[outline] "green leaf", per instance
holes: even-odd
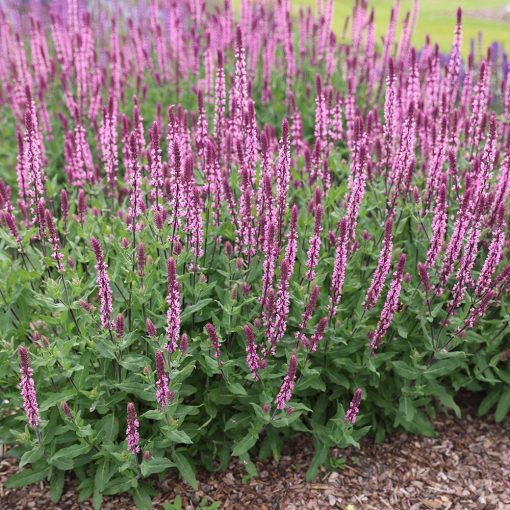
[[[141,464],[140,463],[141,472],[144,477],[165,471],[170,468],[175,466],[174,462],[169,459],[162,457],[154,457],[147,461],[143,460]]]
[[[32,464],[38,461],[43,456],[44,452],[44,448],[42,448],[40,444],[37,444],[31,451],[25,452],[21,458],[19,466],[23,467],[28,464]]]
[[[495,413],[495,421],[499,423],[503,421],[510,409],[510,390],[506,390],[501,397],[498,402]]]
[[[96,470],[94,478],[94,491],[98,491],[96,492],[101,493],[105,490],[104,489],[113,475],[116,469],[114,465],[112,470],[111,466],[110,461],[106,459],[102,459],[98,464]]]
[[[193,444],[193,442],[187,433],[181,430],[172,430],[168,431],[165,431],[165,436],[177,444]]]
[[[212,298],[208,298],[201,300],[196,303],[185,308],[182,312],[180,318],[182,323],[183,322],[185,321],[189,318],[195,313],[201,310],[214,300],[210,299]]]
[[[64,471],[60,470],[55,470],[52,475],[50,481],[50,493],[53,503],[58,503],[61,498],[63,492],[64,482]]]
[[[488,393],[481,402],[478,409],[478,415],[481,416],[485,415],[498,401],[500,396],[500,388],[495,388]]]
[[[74,444],[74,445],[58,450],[53,456],[48,459],[48,463],[57,468],[63,470],[69,470],[73,468],[74,464],[73,459],[80,456],[85,454],[91,450],[91,446],[87,444]]]
[[[186,482],[195,490],[197,490],[198,484],[193,466],[190,463],[186,456],[176,450],[172,455],[172,458],[181,475]]]
[[[232,454],[234,456],[240,456],[249,451],[256,443],[258,439],[259,435],[259,430],[250,430],[240,441],[236,443],[233,449]]]
[[[119,429],[119,422],[114,413],[110,413],[97,422],[95,428],[97,432],[97,436],[99,440],[106,442],[110,441],[113,442],[117,437]]]
[[[319,445],[321,446],[317,449],[308,469],[306,475],[306,482],[312,482],[316,475],[320,467],[325,464],[329,454],[329,447],[325,445]]]
[[[235,395],[241,396],[245,396],[248,394],[247,393],[244,387],[239,383],[230,383],[226,386],[230,391],[232,393]]]
[[[150,495],[144,490],[143,486],[140,486],[133,490],[133,499],[136,506],[138,510],[152,510],[153,507]]]
[[[20,488],[33,483],[37,482],[46,478],[49,472],[50,467],[45,467],[43,470],[27,469],[19,472],[8,478],[5,484],[6,488]]]

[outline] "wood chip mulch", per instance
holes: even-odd
[[[501,424],[495,424],[492,418],[477,418],[472,410],[464,410],[461,419],[448,415],[441,415],[435,422],[437,438],[427,438],[398,433],[387,439],[384,444],[375,444],[369,439],[363,440],[361,450],[351,449],[336,452],[347,459],[345,468],[336,472],[321,471],[314,483],[309,484],[304,481],[305,472],[313,454],[313,449],[308,439],[297,437],[285,450],[279,464],[273,461],[257,462],[259,477],[244,485],[241,480],[246,473],[239,462],[233,462],[226,472],[213,474],[205,472],[199,472],[200,489],[195,492],[173,474],[168,476],[157,485],[161,493],[154,498],[154,508],[161,509],[163,502],[172,501],[176,495],[181,495],[185,510],[198,508],[199,503],[218,501],[222,509],[260,510],[343,509],[368,510],[377,509],[506,510],[510,509],[510,418]],[[10,490],[3,485],[7,477],[17,471],[17,462],[11,458],[0,458],[0,510],[36,509],[55,510],[92,510],[91,502],[78,503],[74,480],[67,479],[61,502],[57,506],[51,503],[48,485],[42,482],[24,489]],[[103,508],[107,510],[130,510],[135,508],[128,495],[105,498]]]

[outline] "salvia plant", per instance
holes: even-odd
[[[280,458],[282,446],[298,432],[312,438],[316,452],[306,477],[312,480],[320,466],[339,467],[329,450],[354,445],[368,432],[379,440],[396,428],[432,436],[431,418],[442,407],[461,414],[454,397],[462,390],[481,393],[480,414],[494,408],[496,420],[503,420],[510,408],[510,345],[508,339],[510,268],[507,203],[510,186],[510,79],[507,56],[497,44],[484,51],[479,42],[463,50],[461,10],[457,16],[451,49],[438,47],[430,37],[415,49],[411,43],[419,2],[403,17],[397,0],[381,43],[375,38],[376,13],[365,1],[356,1],[346,27],[332,27],[334,1],[319,1],[317,10],[291,11],[290,0],[274,2],[243,1],[235,13],[231,2],[153,0],[121,4],[74,0],[32,1],[12,10],[7,2],[0,13],[0,98],[2,137],[0,195],[0,402],[0,438],[21,468],[7,483],[11,488],[49,479],[53,501],[59,501],[67,472],[76,477],[81,501],[90,498],[98,509],[104,496],[130,491],[138,508],[150,508],[156,477],[174,468],[195,489],[197,467],[222,471],[234,456],[244,464],[247,477],[257,476],[253,456]]]

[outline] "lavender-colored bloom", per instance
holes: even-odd
[[[69,421],[74,422],[74,418],[71,410],[69,406],[66,401],[62,401],[60,405],[60,407],[61,411],[64,415]]]
[[[311,292],[309,300],[305,309],[301,317],[301,321],[299,326],[299,330],[296,332],[295,337],[296,339],[306,345],[310,344],[304,332],[311,318],[313,312],[316,306],[320,290],[319,285],[315,285]]]
[[[20,382],[21,394],[23,401],[23,405],[29,426],[34,429],[40,425],[40,416],[34,381],[32,376],[33,372],[30,363],[28,350],[21,345],[18,350],[20,374]]]
[[[111,325],[111,315],[113,310],[112,301],[112,295],[109,277],[107,271],[107,265],[104,258],[99,241],[95,237],[91,237],[91,245],[95,255],[96,261],[97,277],[97,281],[99,288],[99,292],[101,304],[100,310],[101,324],[104,329],[110,329]]]
[[[213,324],[211,323],[207,323],[205,327],[205,330],[207,334],[208,335],[215,353],[215,358],[219,360],[219,359],[221,355],[221,349],[220,340]]]
[[[348,237],[349,241],[353,242],[360,208],[365,192],[367,173],[367,155],[366,138],[363,132],[363,124],[360,118],[355,122],[354,134],[353,151],[351,167],[351,172],[349,176],[349,195],[347,201],[346,213]]]
[[[154,203],[153,208],[156,212],[160,208],[162,199],[163,182],[162,161],[160,143],[160,135],[157,121],[154,121],[152,127],[149,131],[150,147],[150,153],[149,166],[151,191],[150,194],[150,198]]]
[[[393,221],[393,217],[390,215],[386,222],[382,249],[380,253],[377,267],[375,271],[369,288],[365,297],[365,301],[364,306],[365,310],[372,308],[376,303],[382,292],[385,281],[391,265],[391,257],[393,245],[393,237],[392,233]]]
[[[488,249],[488,253],[476,284],[475,293],[479,297],[488,290],[490,286],[492,277],[501,259],[505,238],[505,234],[502,220],[500,220],[496,229],[494,232],[491,243]],[[500,214],[503,214],[504,209],[502,206]]]
[[[182,353],[182,354],[186,354],[186,353],[188,349],[189,339],[187,334],[185,333],[184,332],[181,336],[181,338],[179,348]]]
[[[169,380],[165,368],[165,362],[163,353],[158,349],[155,354],[156,374],[156,380],[155,384],[156,388],[156,399],[160,407],[163,408],[167,407],[174,397],[173,392],[170,392],[169,387]]]
[[[67,222],[67,218],[69,210],[69,206],[68,197],[67,193],[65,189],[62,189],[60,195],[60,199],[61,215],[64,222],[65,223]]]
[[[138,275],[141,277],[145,276],[144,275],[144,271],[146,260],[146,255],[145,246],[143,243],[139,243],[137,247],[137,259]]]
[[[138,161],[138,147],[139,139],[136,132],[132,132],[129,141],[129,161],[128,163],[130,192],[128,216],[127,219],[129,223],[128,230],[132,232],[139,230],[138,219],[144,209],[141,186],[142,182],[140,165]]]
[[[328,317],[324,315],[320,320],[313,335],[312,335],[310,343],[310,352],[315,352],[319,344],[323,340],[325,330],[328,322]]]
[[[125,328],[125,323],[123,314],[119,313],[121,314],[118,314],[115,320],[115,325],[114,323],[115,331],[116,333],[118,338],[122,338],[124,336]]]
[[[146,321],[146,330],[147,334],[149,337],[153,337],[156,336],[157,332],[154,324],[151,319],[147,318]]]
[[[462,247],[462,243],[471,218],[471,200],[472,196],[470,188],[465,191],[461,207],[458,212],[452,234],[442,262],[439,280],[442,286],[446,285],[447,282]]]
[[[469,329],[473,328],[476,322],[484,315],[488,308],[492,303],[497,296],[497,292],[493,290],[486,291],[478,305],[471,308],[468,316],[465,321],[465,329]]]
[[[275,400],[277,409],[282,411],[286,406],[287,402],[291,399],[294,388],[297,366],[297,359],[295,354],[292,354],[288,366],[288,370],[281,387],[279,392]]]
[[[244,333],[246,338],[246,361],[250,371],[254,380],[259,380],[258,372],[260,360],[257,351],[257,346],[255,342],[255,337],[252,329],[250,325],[246,324],[243,328]]]
[[[338,240],[336,242],[336,248],[330,292],[330,303],[329,305],[331,317],[336,314],[337,308],[340,303],[345,276],[348,256],[348,245],[347,218],[343,217],[340,222],[340,232]]]
[[[321,242],[322,223],[323,209],[320,203],[315,210],[314,232],[310,239],[306,265],[307,270],[306,274],[306,278],[310,281],[314,280],[315,276],[315,269],[317,265],[319,257]]]
[[[2,220],[5,224],[18,244],[22,244],[21,243],[22,240],[17,226],[15,217],[9,212],[4,211],[2,214]]]
[[[25,129],[23,167],[24,165],[24,175],[26,175],[27,189],[31,207],[35,206],[39,201],[44,199],[45,193],[45,188],[44,186],[46,179],[43,169],[41,155],[41,142],[40,135],[37,123],[37,117],[35,113],[35,105],[31,102],[31,107],[27,108],[25,115]]]
[[[369,333],[370,347],[373,353],[377,349],[383,339],[385,334],[391,323],[393,316],[397,310],[401,288],[403,272],[406,260],[406,255],[402,253],[398,261],[397,268],[393,275],[393,279],[389,290],[381,313],[380,318],[375,330]]]
[[[283,223],[285,211],[287,207],[287,200],[290,178],[290,152],[289,127],[287,119],[282,120],[282,135],[279,147],[279,153],[276,171],[276,214],[278,239],[281,240],[283,233]]]
[[[269,335],[270,352],[274,353],[277,345],[285,333],[287,326],[287,321],[290,304],[290,298],[289,289],[291,273],[289,267],[289,261],[285,258],[281,264],[280,279],[278,283],[274,309],[274,316],[272,320]]]
[[[180,297],[180,286],[177,280],[176,269],[176,261],[172,258],[167,259],[167,302],[168,306],[167,315],[167,322],[166,335],[168,340],[166,348],[169,352],[173,352],[177,350],[180,331],[180,314],[181,310]]]
[[[447,219],[447,207],[446,184],[444,181],[440,187],[436,202],[432,224],[432,237],[427,254],[426,267],[429,268],[433,267],[438,257],[443,245],[446,231]]]
[[[128,446],[128,451],[135,455],[140,452],[139,441],[140,441],[139,434],[139,423],[138,418],[134,404],[131,402],[127,404],[127,421],[126,438]]]
[[[264,238],[265,245],[264,246],[264,252],[265,256],[263,264],[262,287],[262,295],[259,300],[260,304],[265,305],[268,290],[272,288],[276,262],[278,255],[278,247],[276,237],[276,224],[270,219],[265,226],[266,230]]]
[[[50,211],[46,209],[45,214],[45,219],[46,225],[48,229],[49,235],[49,241],[52,247],[52,253],[51,257],[55,260],[57,264],[57,268],[60,273],[63,273],[64,269],[62,263],[63,255],[60,250],[59,239],[55,227],[53,217]]]
[[[345,421],[354,425],[356,421],[357,417],[359,413],[362,394],[362,390],[359,388],[357,388],[354,393],[353,397],[351,401],[348,409],[345,415]]]
[[[78,193],[78,197],[77,210],[80,223],[83,223],[84,221],[88,206],[87,201],[85,190],[81,189],[80,189]]]
[[[481,215],[484,200],[482,198],[474,218],[472,219],[473,223],[468,232],[463,254],[461,258],[456,277],[456,281],[452,291],[452,300],[449,306],[450,313],[454,311],[461,303],[468,285],[472,287],[473,283],[471,272],[475,264],[481,232]]]
[[[431,288],[430,281],[426,264],[422,263],[417,263],[417,267],[421,282],[424,287],[424,288],[427,293],[429,292]]]

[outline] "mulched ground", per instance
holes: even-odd
[[[227,472],[219,474],[199,473],[200,487],[195,493],[172,474],[159,484],[161,494],[155,498],[154,508],[162,509],[161,502],[172,501],[178,493],[183,499],[183,506],[186,510],[196,508],[199,501],[219,501],[223,510],[286,510],[346,508],[349,503],[357,510],[387,509],[510,510],[510,418],[502,424],[495,424],[490,417],[482,419],[476,417],[473,411],[464,409],[461,420],[449,415],[443,415],[436,420],[437,438],[424,438],[401,433],[395,434],[384,443],[376,445],[368,439],[363,442],[361,450],[342,450],[339,454],[347,457],[346,468],[336,473],[320,472],[315,483],[307,484],[303,478],[313,453],[311,444],[300,436],[287,448],[279,464],[269,461],[256,463],[260,477],[242,485],[243,467],[238,463],[233,462]],[[73,480],[67,480],[62,501],[56,506],[51,503],[47,485],[42,483],[22,490],[7,490],[3,484],[8,475],[16,471],[16,462],[11,458],[0,459],[0,510],[36,509],[59,510],[92,509],[91,503],[77,503]],[[130,510],[135,508],[128,496],[105,497],[104,508],[108,510]]]

